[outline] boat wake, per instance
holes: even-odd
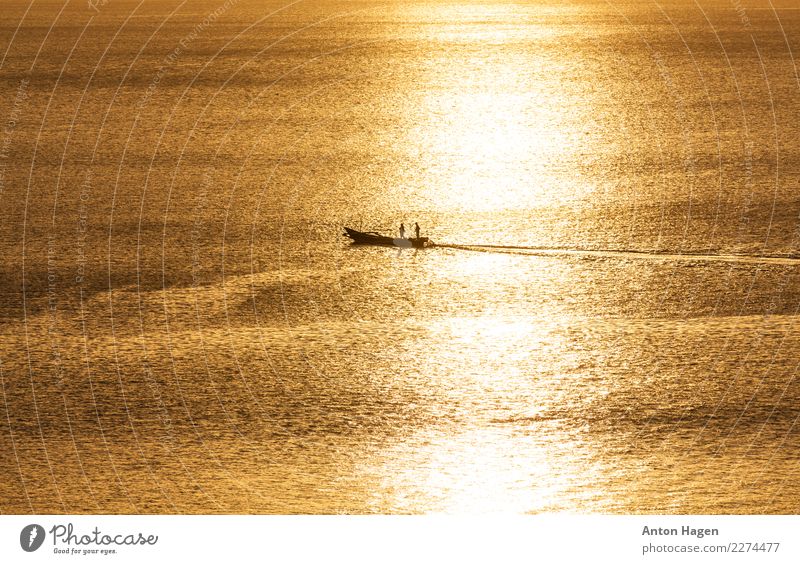
[[[531,256],[568,256],[584,258],[606,259],[611,258],[698,262],[720,262],[754,264],[772,264],[796,266],[800,264],[800,255],[760,255],[738,254],[720,254],[708,252],[684,252],[680,253],[664,251],[651,251],[616,249],[587,249],[568,247],[521,246],[507,245],[460,244],[435,243],[435,247],[477,252],[483,252],[526,255]]]

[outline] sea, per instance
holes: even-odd
[[[794,514],[800,511],[800,107],[800,11],[795,0],[158,0],[3,0],[0,23],[0,514],[425,514]],[[350,245],[342,226],[396,235],[401,223],[437,243],[426,250]]]

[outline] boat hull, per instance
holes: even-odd
[[[376,233],[362,232],[344,227],[345,232],[344,235],[350,238],[354,244],[365,245],[390,246],[404,248],[415,248],[420,249],[432,246],[432,242],[427,237],[411,238],[395,238],[382,235]]]

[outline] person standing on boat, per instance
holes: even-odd
[[[405,228],[403,223],[401,223],[399,230],[400,237],[401,239],[405,239]]]
[[[415,224],[415,238],[418,239],[420,238],[420,227],[418,223],[416,221]]]

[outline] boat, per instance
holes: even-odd
[[[398,238],[387,236],[374,232],[362,232],[344,226],[345,233],[343,235],[348,237],[352,240],[353,244],[367,245],[390,246],[405,248],[412,248],[421,249],[433,246],[433,242],[428,237],[410,238]]]

